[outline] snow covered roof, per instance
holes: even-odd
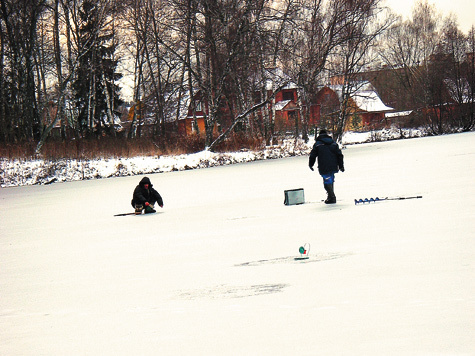
[[[402,117],[410,115],[413,111],[411,110],[407,111],[402,111],[390,113],[386,113],[385,116],[389,118]]]
[[[362,82],[355,82],[352,89],[353,93],[350,96],[360,110],[368,112],[381,112],[390,111],[394,110],[394,109],[385,105],[382,101],[379,96],[376,92],[374,87],[367,81]],[[336,92],[341,101],[342,98],[343,85],[331,85],[330,88]]]
[[[288,104],[292,101],[290,100],[282,100],[284,101],[277,102],[275,105],[275,109],[276,111],[283,110],[287,104]]]
[[[297,84],[294,83],[289,80],[292,79],[279,68],[272,68],[274,69],[270,69],[266,70],[266,90],[273,90],[277,88],[280,84],[288,80],[288,84],[282,89],[294,89],[298,88]]]

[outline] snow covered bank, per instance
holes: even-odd
[[[301,140],[296,142],[292,139],[284,141],[282,145],[269,147],[262,151],[248,151],[225,153],[215,153],[207,151],[187,155],[152,157],[118,158],[112,159],[84,160],[68,159],[52,161],[39,159],[34,161],[0,159],[0,186],[5,187],[44,184],[50,184],[56,182],[62,182],[128,176],[203,168],[269,159],[282,158],[309,154],[314,140],[305,143]],[[401,134],[405,137],[422,137],[421,130],[407,130],[389,129],[380,131],[363,133],[347,132],[343,138],[343,144],[352,144],[401,138]]]
[[[312,146],[301,141],[296,144],[288,142],[281,146],[269,147],[262,151],[246,151],[226,153],[216,153],[207,151],[186,155],[151,157],[117,158],[90,160],[65,159],[53,161],[41,160],[26,161],[22,160],[0,160],[1,176],[0,187],[46,184],[57,182],[62,182],[137,175],[141,174],[160,173],[212,167],[260,160],[281,158],[305,154],[309,152]]]

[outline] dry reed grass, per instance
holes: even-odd
[[[133,139],[103,137],[96,139],[84,139],[62,140],[55,138],[51,138],[43,145],[40,157],[48,160],[65,159],[87,159],[110,158],[128,158],[140,156],[153,156],[186,154],[198,152],[204,149],[205,145],[205,140],[203,136],[197,135],[191,135],[184,137],[175,137],[164,139],[141,138]],[[245,149],[258,150],[263,147],[263,140],[259,138],[249,136],[242,133],[234,133],[226,140],[216,147],[216,151],[223,152],[229,152]],[[0,157],[8,159],[31,159],[35,157],[36,142],[29,141],[13,144],[0,144]]]

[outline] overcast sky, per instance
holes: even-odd
[[[475,0],[428,0],[429,3],[435,5],[438,11],[442,12],[444,16],[448,15],[450,12],[454,13],[457,17],[460,29],[465,33],[468,33],[472,25],[475,25]],[[417,0],[386,0],[386,4],[390,7],[397,13],[406,17],[411,16],[412,9]]]

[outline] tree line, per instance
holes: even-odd
[[[441,104],[442,85],[450,88],[462,107],[471,100],[471,106],[456,115],[458,127],[468,131],[474,127],[474,28],[467,34],[462,33],[454,17],[438,15],[436,8],[423,1],[417,4],[410,19],[404,20],[384,8],[381,0],[53,0],[0,0],[0,143],[35,141],[38,152],[54,127],[61,123],[61,137],[84,137],[116,136],[119,108],[123,103],[119,83],[122,76],[132,78],[132,101],[135,105],[128,138],[140,137],[144,118],[151,123],[153,137],[158,143],[168,136],[177,134],[177,122],[189,109],[181,104],[189,101],[194,117],[194,130],[199,133],[194,99],[198,92],[208,107],[204,128],[205,146],[212,149],[236,127],[246,127],[247,134],[258,136],[270,143],[274,136],[272,102],[276,93],[289,82],[298,84],[300,115],[299,136],[308,137],[310,105],[318,89],[332,76],[339,75],[343,81],[342,99],[332,128],[337,138],[341,136],[349,116],[348,103],[353,92],[356,74],[382,65],[397,69],[396,77],[419,107]],[[436,133],[446,131],[442,108],[430,123]],[[223,120],[223,110],[235,118],[217,136],[215,129]],[[268,75],[274,68],[283,68],[285,76]]]

